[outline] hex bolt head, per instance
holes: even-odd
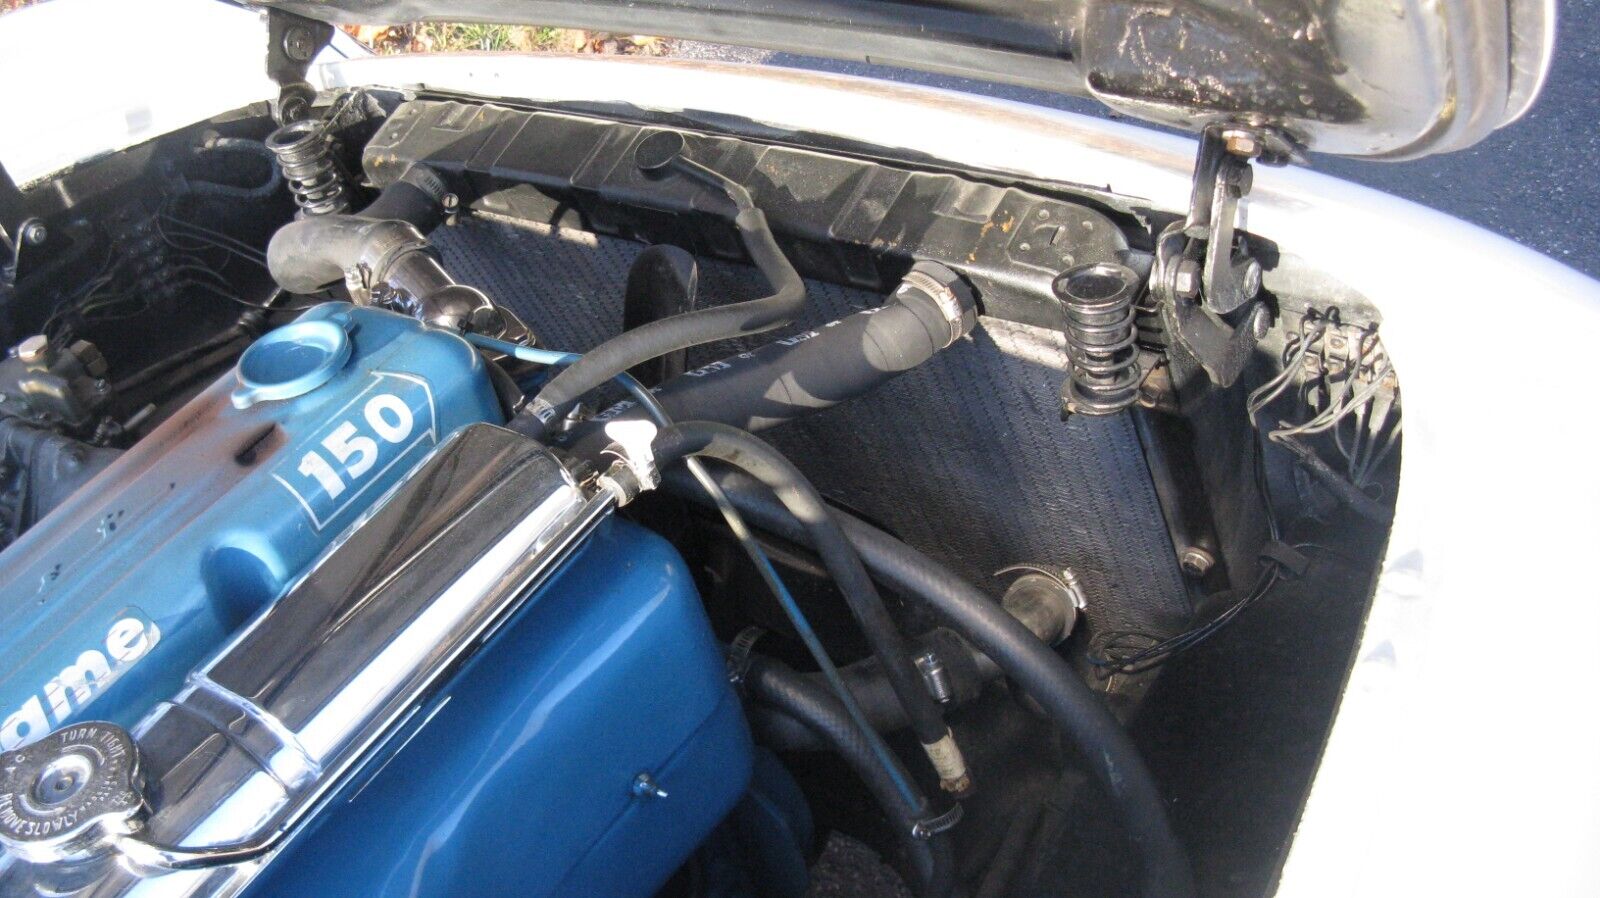
[[[661,799],[667,798],[669,794],[665,789],[661,787],[650,773],[644,772],[637,775],[632,784],[631,790],[633,795],[640,798]]]
[[[1198,546],[1191,546],[1184,549],[1179,558],[1180,568],[1186,576],[1196,579],[1202,578],[1211,570],[1215,563],[1215,557],[1207,550]]]
[[[45,224],[39,221],[33,221],[28,223],[22,228],[20,236],[23,242],[32,246],[37,246],[45,242],[48,236],[48,230]]]

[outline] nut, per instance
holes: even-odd
[[[1238,274],[1241,292],[1247,298],[1254,298],[1260,291],[1262,283],[1262,269],[1259,263],[1254,259],[1248,259],[1238,267]]]
[[[1210,552],[1200,546],[1191,546],[1184,549],[1179,558],[1180,568],[1186,576],[1197,579],[1204,577],[1215,564],[1215,558]]]
[[[1181,299],[1192,299],[1200,293],[1201,285],[1201,273],[1199,263],[1194,260],[1184,260],[1179,263],[1174,271],[1173,286],[1174,293]]]
[[[1228,129],[1221,132],[1225,148],[1229,154],[1243,158],[1252,159],[1260,155],[1263,147],[1259,138],[1254,132],[1243,129]]]

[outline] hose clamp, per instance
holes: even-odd
[[[924,294],[932,301],[942,314],[950,328],[950,337],[945,346],[952,345],[964,336],[974,323],[972,308],[958,297],[950,285],[944,283],[926,271],[914,268],[902,278],[900,292],[915,290]]]
[[[941,833],[945,832],[955,827],[963,817],[964,813],[963,805],[959,803],[953,803],[948,809],[937,815],[914,821],[910,834],[916,839],[926,841]]]
[[[726,658],[727,674],[730,683],[736,686],[741,685],[748,673],[751,653],[755,645],[768,631],[758,626],[749,626],[736,635],[730,644]]]

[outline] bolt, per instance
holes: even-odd
[[[1265,338],[1271,326],[1271,314],[1265,305],[1258,305],[1251,315],[1250,322],[1251,333],[1258,340]]]
[[[460,199],[455,193],[446,193],[441,199],[441,204],[444,210],[452,213],[458,210],[460,205]]]
[[[1196,579],[1204,577],[1215,564],[1215,559],[1211,553],[1205,549],[1198,546],[1190,546],[1181,553],[1179,560],[1181,569],[1185,575]]]
[[[1200,293],[1201,285],[1201,275],[1200,266],[1197,261],[1191,259],[1179,262],[1174,273],[1173,286],[1174,293],[1181,299],[1192,299]]]
[[[1019,250],[1023,252],[1028,252],[1032,249],[1031,244],[1027,242],[1022,242],[1019,247]]]
[[[48,238],[48,230],[43,222],[35,220],[27,223],[21,230],[20,236],[23,242],[29,245],[36,246],[42,244]]]
[[[39,334],[28,337],[18,344],[14,351],[17,358],[26,363],[31,363],[44,359],[48,351],[49,345],[46,335]]]
[[[1037,215],[1040,220],[1048,220],[1050,217],[1050,213],[1048,209],[1039,209]]]
[[[1260,292],[1262,279],[1262,270],[1260,264],[1254,259],[1246,259],[1237,269],[1241,290],[1245,298],[1253,298]]]
[[[301,62],[309,61],[313,56],[315,42],[309,29],[302,26],[295,26],[286,30],[282,40],[283,50],[290,59]]]
[[[1221,134],[1225,148],[1229,154],[1248,159],[1253,159],[1260,155],[1263,147],[1259,138],[1255,133],[1245,129],[1226,129]]]
[[[637,797],[663,799],[668,798],[668,792],[658,784],[650,773],[646,772],[638,774],[632,785],[632,793]]]

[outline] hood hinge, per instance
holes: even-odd
[[[266,65],[267,74],[279,87],[279,96],[272,104],[272,116],[281,126],[308,117],[316,91],[305,79],[311,62],[332,38],[334,29],[331,24],[303,17],[274,8],[265,12],[268,34]]]

